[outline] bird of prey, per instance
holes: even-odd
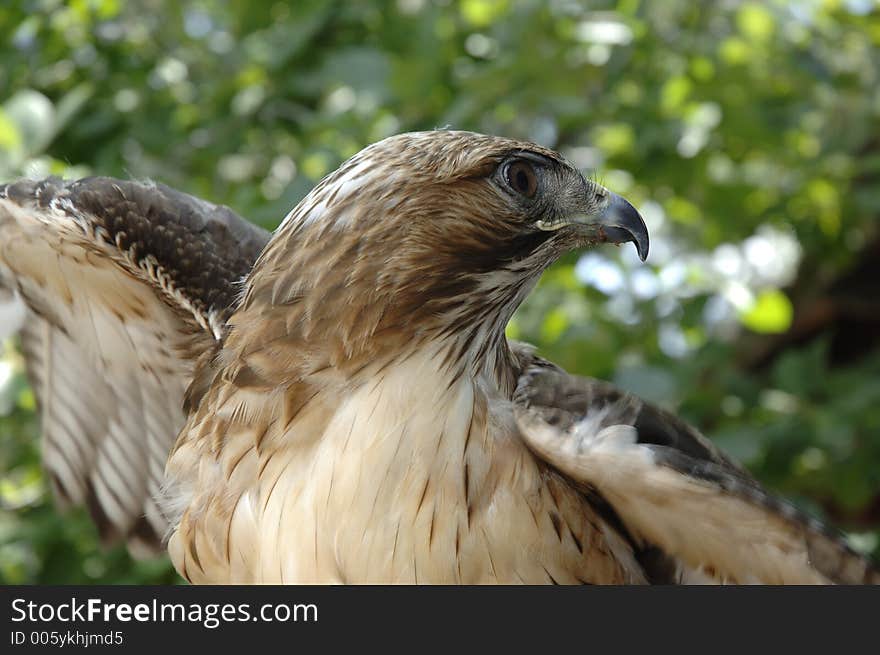
[[[648,228],[630,203],[583,175],[557,153],[533,144],[467,132],[438,130],[394,136],[367,147],[318,184],[270,236],[229,211],[156,184],[99,178],[13,183],[0,188],[0,281],[8,297],[25,306],[20,340],[41,412],[45,466],[59,500],[87,504],[105,540],[124,539],[137,553],[165,547],[180,574],[193,583],[877,583],[880,573],[830,529],[764,490],[745,470],[678,417],[602,381],[571,375],[505,336],[505,325],[546,268],[564,252],[605,242],[634,244],[642,260],[648,254]]]

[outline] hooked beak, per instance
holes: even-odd
[[[639,258],[644,262],[648,256],[649,248],[649,236],[646,224],[641,216],[631,203],[617,194],[611,193],[608,205],[598,216],[598,223],[604,227],[603,231],[607,242],[619,244],[632,241],[635,245]]]
[[[619,195],[608,191],[609,198],[604,207],[596,213],[591,214],[579,213],[565,219],[552,222],[538,221],[537,225],[540,229],[550,231],[573,225],[585,226],[598,241],[617,244],[634,242],[640,260],[645,261],[649,251],[649,236],[646,224],[634,206]]]

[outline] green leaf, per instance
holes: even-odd
[[[489,25],[503,14],[506,10],[508,4],[506,0],[464,0],[461,4],[461,13],[467,22],[476,27],[484,27]]]
[[[790,327],[793,315],[793,308],[790,300],[785,294],[778,290],[769,290],[761,293],[756,299],[754,303],[748,310],[741,314],[741,320],[744,325],[755,332],[770,334],[783,332]]]
[[[747,3],[739,8],[737,15],[737,24],[742,34],[751,40],[763,42],[769,40],[773,34],[775,27],[773,14],[763,5],[755,3]]]

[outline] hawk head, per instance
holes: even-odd
[[[482,359],[506,349],[503,333],[507,321],[546,267],[567,250],[594,244],[633,242],[644,261],[649,245],[646,224],[630,203],[580,173],[560,155],[539,145],[461,131],[442,130],[396,135],[365,148],[318,184],[288,215],[256,265],[239,312],[245,316],[251,306],[280,308],[286,332],[297,334],[310,349],[326,346],[336,354],[330,360],[336,366],[375,355],[384,348],[395,353],[429,339],[454,338],[458,358]]]

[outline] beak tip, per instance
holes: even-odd
[[[646,261],[649,253],[650,240],[648,230],[643,218],[631,203],[614,193],[609,208],[611,215],[609,219],[612,228],[619,236],[621,242],[632,241],[641,261]]]

